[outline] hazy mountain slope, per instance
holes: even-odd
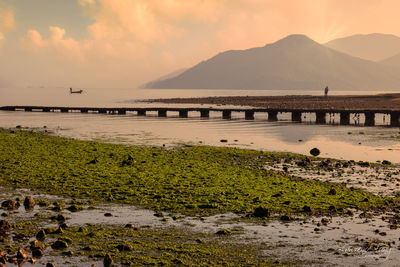
[[[400,87],[400,74],[390,67],[381,65],[377,63],[357,58],[341,53],[317,43],[303,35],[291,35],[274,43],[262,47],[245,50],[231,51],[224,52],[189,69],[176,77],[153,83],[151,88],[201,89],[268,89],[282,90],[286,89],[305,90],[322,90],[327,84],[331,89],[342,90],[380,90],[389,89],[394,90]]]
[[[148,88],[152,88],[153,84],[164,80],[173,78],[181,74],[187,70],[187,68],[182,68],[184,69],[180,69],[168,74],[162,76],[154,80],[144,84],[140,86],[139,87],[139,88],[144,89]]]
[[[369,60],[374,61],[379,61],[392,56],[400,52],[400,38],[394,35],[374,33],[372,34],[363,35],[359,34],[333,40],[325,44],[327,46],[338,51],[346,53],[352,56],[358,57]]]
[[[385,59],[379,62],[386,65],[396,66],[394,67],[400,67],[400,53],[397,54],[391,57]]]

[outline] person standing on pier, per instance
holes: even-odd
[[[324,91],[325,95],[326,98],[328,96],[328,92],[329,90],[328,86],[326,86]]]

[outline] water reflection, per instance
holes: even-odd
[[[197,117],[183,119],[176,117],[158,118],[155,113],[145,117],[140,117],[132,114],[122,115],[85,114],[77,113],[8,112],[7,112],[0,111],[0,127],[13,128],[17,125],[32,128],[41,129],[45,126],[57,135],[88,140],[98,140],[116,143],[147,145],[164,145],[169,146],[184,143],[222,146],[220,145],[264,150],[294,152],[308,155],[310,148],[317,147],[321,150],[321,156],[345,159],[362,160],[368,161],[387,160],[394,162],[400,162],[398,155],[400,148],[399,142],[400,136],[398,128],[348,126],[316,125],[304,123],[292,123],[288,121],[268,122],[264,116],[256,116],[255,121],[246,121],[238,115],[229,120],[224,120],[215,114],[209,119],[201,119]],[[220,139],[227,139],[229,143],[221,143]]]

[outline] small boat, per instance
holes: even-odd
[[[70,88],[70,94],[82,94],[83,90],[82,89],[74,91],[72,90],[74,89]]]

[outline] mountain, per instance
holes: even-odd
[[[252,89],[283,90],[287,89],[300,90],[321,90],[327,85],[334,90],[395,90],[400,88],[400,73],[392,67],[350,56],[327,47],[316,42],[303,35],[291,35],[274,43],[261,47],[244,50],[233,50],[224,52],[198,64],[175,77],[152,83],[152,88],[165,89]]]
[[[400,38],[394,35],[374,33],[372,34],[363,35],[359,34],[333,40],[325,44],[327,46],[338,51],[349,54],[349,55],[373,61],[379,61],[392,56],[400,52]]]
[[[379,62],[386,65],[388,65],[398,67],[400,67],[400,53],[399,53],[395,55],[385,59]]]
[[[164,80],[173,78],[179,75],[185,71],[187,70],[187,68],[184,68],[177,70],[168,74],[162,76],[150,82],[144,84],[140,86],[139,85],[139,89],[141,89],[152,88],[153,84]]]

